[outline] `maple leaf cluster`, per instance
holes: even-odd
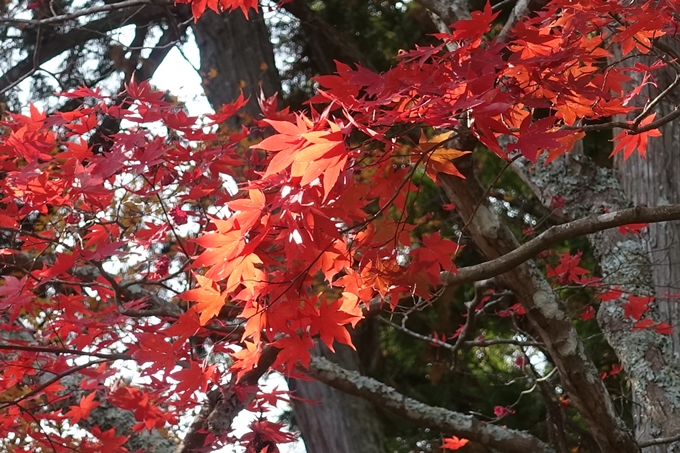
[[[678,13],[673,3],[621,6],[614,19],[606,1],[574,2],[556,0],[533,17],[519,21],[507,42],[489,36],[496,15],[489,6],[453,26],[453,35],[438,35],[441,44],[405,52],[396,66],[383,74],[338,63],[337,74],[317,78],[321,87],[308,113],[273,112],[247,130],[218,134],[218,126],[247,102],[242,97],[206,118],[191,117],[145,83],[129,83],[124,104],[86,87],[65,95],[84,100],[75,111],[48,115],[33,107],[4,121],[0,147],[0,230],[8,241],[0,253],[9,270],[0,287],[3,345],[8,353],[0,391],[12,399],[0,404],[0,435],[25,431],[39,446],[57,451],[122,452],[127,437],[93,427],[86,439],[43,431],[41,423],[76,424],[100,405],[100,399],[134,414],[136,432],[175,424],[180,413],[199,404],[200,395],[227,384],[236,386],[271,367],[291,375],[308,366],[316,339],[333,349],[335,342],[352,346],[350,331],[372,308],[397,308],[401,300],[430,299],[442,272],[456,272],[455,258],[462,248],[459,238],[419,232],[410,217],[417,188],[414,175],[461,177],[455,162],[471,150],[455,148],[463,129],[506,161],[520,154],[534,162],[544,152],[553,160],[581,138],[586,122],[637,112],[629,101],[640,93],[625,93],[621,85],[638,69],[604,64],[614,43],[624,53],[648,53],[653,39],[675,29]],[[656,117],[643,110],[616,139],[615,152],[645,154],[648,138],[658,135]],[[257,451],[291,439],[274,424],[260,420],[242,442]],[[578,265],[580,256],[565,254],[548,274],[561,283],[593,284]],[[87,143],[105,116],[124,121],[125,128],[110,138],[103,154]],[[119,373],[119,361],[134,361],[145,384],[110,384]],[[642,317],[650,301],[630,298],[625,313],[643,327],[665,332],[669,326],[648,325]],[[193,12],[253,7],[256,3],[192,0]],[[192,346],[210,346],[209,354],[230,356],[232,364],[209,361]],[[245,407],[263,409],[247,395],[246,382],[237,393]],[[46,410],[38,421],[25,407],[61,407],[69,409]],[[455,451],[468,441],[452,436],[442,447]],[[167,137],[151,132],[155,122],[174,132]],[[524,313],[519,303],[505,311],[507,317]],[[77,384],[61,382],[68,375],[78,375]],[[265,364],[272,347],[279,353]],[[497,417],[511,413],[500,407]],[[253,136],[267,137],[253,145]],[[419,139],[409,132],[420,128]]]
[[[419,48],[402,53],[400,64],[380,76],[360,67],[355,70],[338,63],[338,74],[316,78],[322,88],[313,101],[331,101],[345,110],[345,115],[365,133],[379,136],[375,129],[396,124],[425,124],[437,127],[469,127],[479,141],[506,160],[517,153],[534,162],[545,150],[551,160],[571,149],[576,141],[583,137],[582,127],[588,122],[636,112],[632,100],[639,96],[652,71],[664,66],[663,62],[650,67],[611,65],[601,69],[613,55],[609,49],[616,42],[625,58],[635,49],[644,54],[651,52],[650,39],[675,33],[673,24],[677,22],[677,5],[672,2],[633,4],[620,7],[615,18],[610,14],[611,3],[603,1],[576,3],[565,1],[553,1],[532,17],[519,21],[507,41],[483,39],[497,15],[488,4],[482,12],[476,12],[471,20],[455,22],[452,34],[435,35],[443,41],[439,45]],[[635,119],[627,123],[615,139],[614,154],[622,150],[626,159],[634,150],[644,157],[649,137],[660,136],[654,113],[645,108]],[[633,92],[625,92],[622,85],[640,72],[645,72],[645,81]],[[536,109],[545,109],[549,114],[536,118]]]

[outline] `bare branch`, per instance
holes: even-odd
[[[24,79],[28,73],[36,70],[39,66],[73,47],[104,36],[109,32],[127,25],[145,25],[159,20],[169,15],[182,13],[187,8],[173,7],[164,4],[149,3],[134,7],[130,7],[113,11],[102,18],[91,21],[81,27],[76,28],[64,34],[57,35],[42,45],[38,54],[34,50],[23,60],[19,62],[0,77],[0,94],[4,93],[10,89],[19,81]]]
[[[526,453],[553,452],[549,446],[530,434],[482,422],[470,416],[438,407],[430,406],[400,394],[394,389],[374,379],[364,376],[357,372],[344,369],[324,358],[312,357],[308,371],[316,379],[342,391],[363,398],[389,410],[416,424],[436,429],[463,437],[497,450],[512,453]]]
[[[450,25],[458,20],[468,20],[471,16],[467,2],[458,0],[451,1],[439,0],[417,0],[417,2],[440,18],[447,26]]]
[[[419,339],[437,346],[443,347],[450,350],[453,350],[454,346],[451,344],[436,338],[429,336],[423,335],[392,322],[380,316],[376,317],[380,322],[404,333],[415,338]]]
[[[75,19],[79,17],[96,14],[104,12],[109,12],[130,7],[144,5],[173,5],[174,1],[154,0],[126,0],[120,2],[107,4],[83,9],[69,13],[54,16],[43,19],[36,20],[1,18],[0,23],[5,23],[40,26],[49,25],[60,23]]]
[[[652,223],[676,220],[680,220],[680,204],[656,207],[637,207],[604,214],[593,215],[561,225],[554,226],[530,241],[499,257],[477,265],[459,268],[456,274],[450,273],[443,274],[442,281],[449,285],[466,283],[494,277],[509,271],[521,264],[535,257],[541,252],[565,240],[628,224],[641,223]]]
[[[486,347],[498,345],[513,345],[523,347],[539,347],[543,348],[545,345],[542,343],[534,341],[525,341],[513,339],[489,339],[487,340],[481,340],[469,341],[465,342],[465,345],[471,347]]]
[[[280,349],[270,346],[265,346],[256,367],[243,375],[237,384],[235,380],[235,374],[230,385],[226,388],[220,388],[210,391],[204,406],[190,426],[189,431],[177,449],[175,453],[194,453],[202,450],[210,433],[221,435],[228,431],[234,418],[249,404],[253,396],[252,390],[247,401],[241,400],[236,391],[236,386],[249,387],[255,386],[260,378],[267,372],[276,359]]]
[[[504,24],[503,28],[499,34],[497,39],[504,42],[507,38],[512,28],[517,22],[529,12],[529,0],[518,0],[513,9],[506,23]]]
[[[676,434],[678,435],[668,437],[649,439],[651,440],[637,442],[641,448],[651,447],[650,446],[658,445],[667,444],[680,441],[680,434]]]
[[[0,350],[17,351],[23,351],[42,352],[54,354],[69,354],[83,356],[95,357],[110,360],[132,360],[133,358],[131,355],[118,353],[104,353],[90,352],[72,349],[35,346],[27,346],[12,344],[0,344]]]

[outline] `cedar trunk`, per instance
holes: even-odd
[[[273,48],[270,39],[269,32],[262,16],[251,11],[247,20],[240,10],[219,14],[204,14],[192,28],[200,54],[200,68],[205,94],[212,107],[217,111],[224,104],[232,103],[242,93],[251,99],[238,116],[228,121],[228,126],[235,130],[242,124],[247,124],[251,118],[260,118],[260,111],[257,100],[261,92],[268,97],[280,92],[281,86],[280,77],[275,65]]]
[[[680,202],[680,155],[677,150],[680,139],[680,124],[676,121],[665,125],[661,130],[663,136],[650,139],[644,160],[636,153],[624,162],[619,156],[616,163],[623,189],[635,205],[654,207]],[[666,366],[680,366],[680,300],[677,296],[680,292],[680,223],[676,222],[651,223],[644,234],[650,262],[658,312],[661,318],[673,326],[671,347],[674,362]],[[664,407],[657,408],[649,418],[650,410],[642,414],[636,412],[636,434],[641,440],[656,436],[675,436],[680,430],[680,402],[677,398]],[[664,101],[660,102],[655,110],[658,119],[675,109],[680,99],[680,92],[676,89],[668,94]],[[675,78],[675,72],[669,68],[655,72],[659,87],[669,86]],[[661,452],[680,451],[678,444],[667,447],[662,446],[645,449],[645,452]],[[645,87],[644,91],[649,100],[654,99],[660,91],[651,84]],[[680,49],[677,41],[668,40],[664,42],[677,53]]]
[[[299,400],[293,400],[294,417],[299,427],[308,453],[381,453],[385,451],[381,426],[372,405],[363,399],[347,394],[314,380],[289,379],[289,386]],[[312,351],[313,355],[327,358],[349,370],[359,370],[358,354],[347,346],[337,345],[335,355],[325,347],[317,344]]]

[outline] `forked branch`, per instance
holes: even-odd
[[[457,274],[447,273],[441,277],[446,284],[461,284],[491,278],[509,271],[521,264],[536,257],[541,252],[565,240],[629,224],[652,223],[676,220],[680,220],[680,204],[656,207],[637,207],[604,214],[593,215],[561,225],[553,226],[535,238],[499,257],[483,263],[458,269]]]

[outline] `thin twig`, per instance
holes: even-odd
[[[641,448],[645,448],[651,446],[671,443],[680,441],[680,434],[676,434],[678,435],[667,437],[651,439],[646,441],[639,441],[637,445]]]
[[[145,0],[126,0],[121,2],[102,5],[83,9],[73,12],[65,14],[57,15],[43,19],[22,19],[4,18],[0,19],[0,23],[8,23],[20,25],[32,25],[39,26],[50,25],[64,22],[75,19],[79,17],[105,12],[109,12],[130,7],[144,5],[156,5],[160,6],[171,5],[175,2],[159,0],[157,1]]]

